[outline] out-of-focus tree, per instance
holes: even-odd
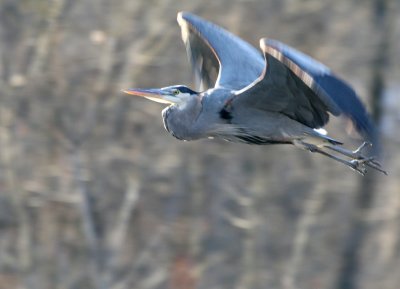
[[[396,0],[347,0],[329,1],[312,0],[158,1],[138,1],[0,0],[0,288],[144,288],[188,289],[193,288],[364,288],[396,289],[400,281],[399,235],[400,137],[397,128],[400,122],[397,94],[400,75],[400,19],[400,3]],[[268,36],[290,44],[324,62],[353,85],[373,113],[382,132],[382,159],[390,177],[371,174],[364,178],[329,160],[285,146],[249,146],[209,140],[186,143],[171,138],[162,127],[159,105],[120,95],[120,89],[130,87],[157,87],[181,82],[190,85],[190,70],[175,17],[178,10],[191,11],[222,25],[257,46],[259,38]],[[339,120],[327,129],[338,139],[347,138],[355,147],[360,140],[346,134],[346,122]]]

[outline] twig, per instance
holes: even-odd
[[[324,191],[323,185],[326,183],[321,179],[310,194],[307,200],[304,201],[304,206],[303,211],[297,225],[293,243],[292,246],[292,254],[287,266],[285,274],[283,275],[282,284],[282,289],[294,289],[299,287],[296,285],[298,272],[303,262],[305,250],[310,238],[310,230],[317,222],[316,214],[321,208],[323,203]],[[325,174],[321,174],[320,178]]]
[[[110,233],[109,246],[111,253],[111,255],[107,264],[106,273],[104,282],[107,284],[112,284],[113,280],[114,269],[117,267],[118,261],[120,257],[123,253],[124,248],[124,244],[126,237],[129,225],[129,221],[131,217],[138,200],[139,194],[138,195],[139,187],[137,181],[130,178],[128,180],[127,188],[124,199],[122,203],[119,215],[117,219],[116,225],[114,230]]]
[[[74,149],[70,156],[71,165],[76,189],[81,197],[81,201],[79,202],[83,226],[83,230],[90,253],[90,264],[91,278],[96,289],[100,289],[107,288],[101,279],[101,252],[98,238],[95,227],[92,211],[92,206],[87,189],[85,173],[82,162],[81,152],[77,149]]]

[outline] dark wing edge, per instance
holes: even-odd
[[[342,113],[352,121],[357,131],[361,133],[365,138],[374,143],[377,143],[377,130],[366,110],[355,92],[347,83],[336,76],[325,66],[305,54],[278,41],[272,39],[264,38],[260,40],[260,45],[263,52],[272,56],[283,63],[299,78],[319,96],[324,103],[326,103],[333,115],[337,116]]]

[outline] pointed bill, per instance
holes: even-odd
[[[169,104],[174,103],[170,100],[166,99],[167,95],[166,93],[159,89],[122,89],[121,91],[127,94],[133,95],[135,96],[144,97],[148,99],[156,102],[165,104]]]

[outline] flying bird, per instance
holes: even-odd
[[[324,155],[341,163],[364,175],[369,167],[386,174],[376,159],[364,154],[366,148],[377,140],[377,132],[365,108],[352,88],[345,82],[332,73],[329,68],[305,54],[276,40],[265,38],[260,39],[261,52],[250,44],[219,26],[189,12],[180,12],[177,17],[199,92],[182,85],[176,85],[154,89],[127,89],[123,92],[170,105],[162,111],[165,129],[179,140],[194,140],[204,138],[221,138],[229,141],[260,145],[275,144],[290,144],[306,150]],[[356,128],[366,140],[354,151],[345,149],[340,142],[326,135],[321,128],[328,123],[330,115],[336,116],[343,115],[350,119]]]

